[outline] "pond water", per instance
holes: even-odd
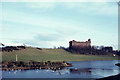
[[[84,61],[70,62],[68,63],[72,63],[73,67],[67,67],[61,70],[56,71],[48,70],[27,70],[19,71],[21,70],[9,71],[2,71],[2,77],[5,78],[101,78],[109,76],[118,74],[119,72],[120,74],[120,70],[119,67],[118,67],[114,65],[120,61],[117,60],[112,60],[108,61]],[[75,70],[69,70],[72,68],[78,69],[74,71]]]

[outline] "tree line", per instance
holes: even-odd
[[[24,46],[4,46],[6,47],[1,47],[0,50],[3,51],[12,52],[14,50],[18,50],[27,48]]]
[[[73,53],[80,54],[84,54],[88,55],[86,54],[97,55],[113,55],[114,54],[120,56],[120,51],[116,50],[116,51],[112,49],[114,48],[110,47],[103,47],[103,46],[98,48],[93,46],[94,47],[83,47],[77,46],[73,46],[68,48],[62,48],[65,49],[65,50],[70,52]]]

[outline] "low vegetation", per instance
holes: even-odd
[[[40,62],[32,61],[30,60],[29,62],[17,61],[8,61],[10,62],[6,61],[2,61],[2,70],[17,70],[21,69],[24,70],[37,69],[50,69],[54,70],[59,69],[63,69],[65,67],[70,67],[73,65],[64,61],[62,62],[53,62],[49,61],[43,62],[44,61]]]

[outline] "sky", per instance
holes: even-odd
[[[73,40],[80,41],[86,41],[90,38],[92,42],[92,45],[101,46],[111,46],[115,49],[119,48],[118,47],[118,5],[114,2],[2,2],[2,18],[0,19],[2,22],[1,33],[1,37],[0,42],[6,45],[21,45],[26,44],[24,45],[30,46],[46,48],[50,48],[62,46],[67,47],[69,46],[69,41]]]

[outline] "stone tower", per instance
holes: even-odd
[[[73,40],[69,42],[69,48],[75,47],[79,47],[83,48],[87,47],[91,47],[91,39],[88,39],[88,41],[82,42],[77,41]]]

